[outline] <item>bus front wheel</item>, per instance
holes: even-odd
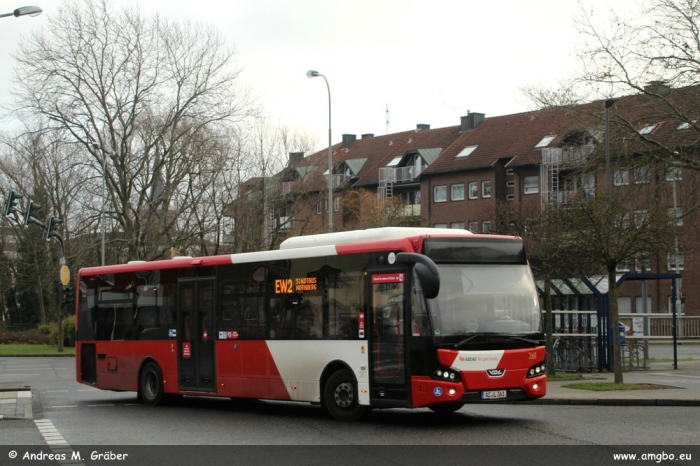
[[[144,368],[141,374],[139,391],[142,401],[149,405],[159,405],[164,401],[163,384],[163,379],[162,372],[157,363],[149,362]]]
[[[353,421],[362,417],[367,410],[367,407],[360,405],[356,381],[352,373],[348,370],[341,370],[332,374],[325,385],[324,392],[324,405],[329,414],[338,420],[347,421]]]

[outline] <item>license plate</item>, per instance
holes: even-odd
[[[484,400],[502,399],[507,397],[506,392],[506,390],[497,390],[495,391],[483,391],[481,394],[481,399]]]

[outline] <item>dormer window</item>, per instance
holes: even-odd
[[[543,148],[549,145],[556,137],[556,135],[549,135],[544,137],[536,144],[534,148],[536,149],[541,148]]]
[[[645,135],[650,134],[655,130],[658,125],[658,123],[657,123],[645,126],[637,132],[641,135]]]
[[[399,156],[394,158],[385,166],[390,167],[397,167],[400,162],[402,158],[402,156]]]
[[[478,146],[479,145],[474,145],[476,146],[468,146],[464,148],[459,152],[455,158],[465,158],[469,156]]]

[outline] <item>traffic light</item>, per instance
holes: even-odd
[[[24,214],[23,225],[29,225],[29,223],[34,223],[41,224],[34,216],[35,212],[41,209],[41,205],[34,202],[30,200],[28,203],[26,210]]]
[[[62,295],[61,306],[64,307],[71,308],[75,300],[75,296],[73,288],[70,284],[62,287]]]
[[[7,196],[6,202],[4,207],[3,216],[9,216],[14,213],[21,212],[18,205],[17,201],[23,197],[23,194],[17,193],[13,190],[9,190]]]
[[[61,220],[50,215],[47,219],[45,227],[45,237],[47,241],[54,237],[60,237],[56,231],[57,227],[61,222]]]

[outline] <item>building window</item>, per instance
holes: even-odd
[[[649,272],[651,269],[651,261],[649,255],[643,253],[635,259],[635,268],[637,272]]]
[[[465,222],[453,222],[452,224],[451,222],[450,228],[455,229],[464,229],[465,224],[463,223]]]
[[[454,201],[460,200],[464,200],[464,184],[456,184],[451,186],[451,200]]]
[[[556,135],[550,135],[542,138],[535,146],[536,150],[538,148],[543,148],[549,145],[556,137]]]
[[[472,233],[478,233],[479,227],[479,222],[477,221],[470,221],[469,224],[469,231]]]
[[[616,169],[614,172],[614,185],[618,186],[629,185],[629,169]]]
[[[334,197],[334,211],[337,212],[339,211],[340,203],[340,197]]]
[[[642,228],[646,227],[646,225],[648,213],[647,209],[637,209],[639,210],[634,210],[634,224],[636,228]]]
[[[491,181],[482,181],[482,198],[487,198],[491,197]]]
[[[478,183],[476,182],[470,182],[469,185],[469,199],[477,199],[478,197]]]
[[[489,234],[491,231],[491,221],[485,221],[483,222],[482,223],[482,232],[485,234]]]
[[[524,194],[534,194],[539,192],[539,180],[538,176],[527,176],[523,178],[523,190]]]
[[[321,214],[322,212],[322,205],[323,201],[318,199],[316,207],[316,212],[317,214]]]
[[[508,169],[506,169],[506,174],[507,176],[511,176],[514,175],[514,169],[510,168]]]
[[[617,264],[616,269],[617,272],[629,272],[630,270],[628,261],[624,261]]]
[[[434,228],[447,228],[447,224],[445,223],[436,223],[435,225],[434,223]]]
[[[469,156],[478,146],[467,146],[459,152],[457,156],[454,157],[456,158],[465,158]]]
[[[434,189],[434,202],[446,202],[446,187],[447,186],[444,185],[440,186],[435,186]]]
[[[421,195],[420,191],[409,191],[401,194],[401,196],[404,202],[408,205],[420,205],[421,203]]]
[[[634,168],[634,180],[636,184],[649,183],[650,181],[649,165],[643,165]]]
[[[645,126],[638,131],[639,135],[644,135],[651,134],[658,125],[658,123],[654,124],[653,124]]]
[[[683,220],[682,209],[678,207],[674,208],[672,207],[667,209],[667,214],[669,218],[670,225],[681,226],[683,225]]]
[[[675,254],[669,253],[667,257],[667,269],[670,271],[676,271],[676,265],[678,265],[678,270],[684,270],[684,257],[683,253]]]
[[[506,200],[509,201],[514,201],[514,194],[507,194],[506,196]]]
[[[681,167],[668,167],[666,173],[666,180],[669,181],[678,181],[682,179],[682,172]]]
[[[514,186],[514,181],[507,181],[506,183],[506,187],[509,188],[513,188]]]

